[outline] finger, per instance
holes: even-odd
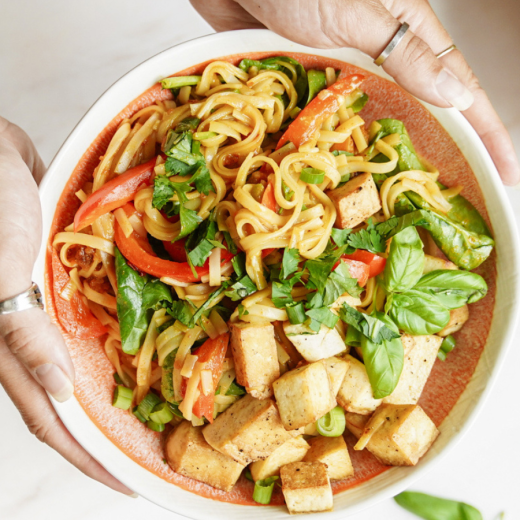
[[[517,158],[512,141],[507,130],[492,105],[487,95],[460,50],[456,49],[439,59],[443,66],[457,76],[473,95],[475,102],[463,114],[478,133],[491,156],[503,181],[507,185],[517,185],[520,181],[520,165]],[[413,3],[407,2],[391,2],[390,12],[399,19],[405,19],[409,22],[415,33],[423,39],[431,48],[436,55],[451,46],[453,42],[450,36],[432,9],[428,2],[421,0]]]
[[[251,15],[233,0],[213,0],[209,2],[206,0],[190,0],[191,4],[204,19],[218,32],[232,30],[255,28],[266,28],[255,17]]]
[[[72,396],[74,389],[74,368],[62,336],[59,330],[51,321],[49,316],[40,309],[35,308],[0,316],[0,332],[7,346],[11,352],[50,395],[60,402],[64,402]]]
[[[13,402],[20,412],[24,421],[31,432],[42,442],[54,449],[86,475],[123,494],[132,495],[132,491],[116,479],[85,451],[66,429],[53,408],[47,396],[40,386],[33,380],[31,376],[9,351],[4,342],[0,340],[0,357],[3,361],[0,365],[0,382]]]
[[[39,184],[46,170],[45,166],[32,141],[26,133],[19,127],[1,116],[0,117],[0,138],[4,138],[11,142],[16,148],[29,168],[38,184]]]

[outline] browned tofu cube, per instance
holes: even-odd
[[[415,404],[417,403],[426,383],[435,362],[442,340],[439,336],[434,335],[412,336],[404,333],[401,338],[404,350],[404,360],[403,369],[397,385],[392,394],[383,399],[383,403],[404,404]]]
[[[291,514],[300,513],[307,513],[325,511],[330,511],[333,507],[333,496],[326,465],[320,462],[295,462],[284,466],[280,469],[280,474],[282,482],[282,490],[288,509]]]
[[[235,364],[236,378],[238,383],[245,387],[247,392],[257,399],[264,399],[272,395],[272,383],[279,378],[280,374],[273,324],[269,323],[258,325],[241,322],[231,325],[231,346]]]
[[[381,403],[381,399],[374,399],[372,389],[364,364],[348,354],[344,359],[348,360],[350,364],[337,396],[338,403],[348,412],[350,412],[367,415],[373,412]]]
[[[381,201],[375,184],[371,174],[367,172],[356,176],[341,187],[328,192],[328,195],[333,202],[337,211],[336,226],[342,229],[349,228],[353,228],[358,225],[381,209]]]
[[[281,467],[292,462],[297,462],[302,460],[309,449],[309,445],[301,435],[291,439],[278,448],[268,457],[265,460],[253,462],[250,466],[251,475],[254,481],[265,479],[272,476],[279,475]]]
[[[469,310],[468,305],[464,305],[464,306],[450,311],[450,319],[448,323],[442,330],[437,333],[440,336],[445,337],[456,332],[461,329],[466,322],[469,318]]]
[[[283,425],[288,430],[294,430],[313,422],[327,413],[336,406],[336,401],[327,371],[323,363],[318,361],[287,372],[275,382],[273,386],[276,400]]]
[[[334,356],[321,360],[324,365],[328,373],[332,388],[333,394],[336,397],[347,372],[349,367],[349,361],[343,358]]]
[[[346,424],[346,428],[358,439],[360,438],[364,430],[366,425],[370,419],[370,415],[365,415],[349,412],[345,413]]]
[[[427,451],[436,439],[439,433],[435,425],[419,405],[404,405],[382,404],[376,411],[366,425],[363,433],[354,449],[361,449],[365,447],[380,460],[383,464],[395,466],[414,466]]]
[[[205,440],[202,433],[202,427],[193,427],[189,421],[182,421],[172,432],[167,439],[165,448],[166,458],[169,464],[175,472],[190,478],[197,480],[224,491],[230,491],[238,479],[245,466],[236,462],[232,458],[213,449]]]
[[[311,462],[318,461],[326,464],[329,477],[332,480],[341,480],[350,477],[354,475],[354,470],[344,438],[341,435],[337,437],[325,437],[321,436],[315,437],[309,440],[310,448],[304,458],[304,462]]]
[[[241,464],[246,465],[257,460],[262,460],[266,458],[276,449],[293,437],[283,427],[275,402],[270,399],[258,400],[247,394],[217,417],[212,424],[207,425],[203,430],[204,438],[214,449],[231,457]]]

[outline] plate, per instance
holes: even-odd
[[[490,390],[513,336],[520,303],[519,270],[519,248],[514,217],[496,169],[478,136],[460,113],[454,109],[442,109],[419,103],[396,86],[372,76],[367,83],[372,99],[364,116],[395,117],[404,119],[418,149],[428,158],[437,156],[436,163],[452,185],[460,175],[466,189],[463,193],[488,217],[494,232],[498,254],[485,268],[491,294],[477,307],[472,307],[474,324],[465,331],[464,347],[451,353],[447,362],[455,365],[436,365],[434,376],[420,403],[436,415],[441,435],[419,464],[412,468],[393,468],[382,471],[368,465],[367,480],[358,477],[356,485],[334,496],[335,512],[313,515],[330,519],[342,518],[398,493],[406,488],[454,446],[471,425]],[[209,515],[239,520],[246,515],[251,518],[282,518],[288,515],[285,506],[271,506],[269,510],[219,501],[219,492],[209,493],[203,484],[199,490],[218,500],[210,500],[174,485],[159,476],[171,473],[158,456],[161,449],[160,437],[139,424],[129,415],[110,407],[108,396],[113,385],[112,373],[98,343],[75,343],[72,338],[66,337],[77,371],[76,397],[63,404],[53,403],[64,424],[85,449],[117,478],[140,495],[169,510],[193,519],[206,519]],[[263,52],[272,54],[301,53],[320,56],[319,61],[339,60],[364,69],[383,78],[390,79],[369,57],[353,49],[315,50],[289,41],[266,30],[245,30],[205,36],[170,48],[146,61],[126,74],[104,93],[78,124],[56,155],[40,187],[43,216],[43,242],[34,272],[34,279],[43,290],[49,313],[53,314],[52,298],[45,275],[45,260],[49,250],[48,237],[52,230],[57,206],[60,217],[71,219],[63,205],[62,193],[73,171],[89,171],[108,143],[103,137],[91,146],[106,125],[130,104],[147,102],[142,94],[161,78],[223,56]],[[447,397],[453,397],[449,405],[437,395],[441,387]],[[76,175],[77,188],[67,185],[71,194],[82,184],[81,175]],[[428,396],[429,392],[446,406],[433,405]],[[139,432],[142,443],[132,442],[133,432]],[[312,66],[313,57],[306,57],[306,66]],[[179,481],[180,486],[189,487],[187,483]]]

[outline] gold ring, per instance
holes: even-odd
[[[457,45],[453,44],[447,48],[436,55],[437,58],[440,58],[444,56],[450,52],[458,48],[455,46]]]

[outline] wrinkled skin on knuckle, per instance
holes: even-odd
[[[39,330],[29,324],[25,325],[20,325],[8,324],[1,327],[1,331],[5,341],[11,351],[15,356],[25,358],[30,358],[33,353],[34,348],[40,339],[41,335],[41,330]]]

